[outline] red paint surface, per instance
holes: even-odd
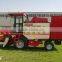
[[[57,28],[57,27],[60,28],[62,28],[62,16],[53,16],[51,19],[50,27],[52,27],[50,28],[51,30],[53,26],[54,27]],[[62,31],[61,33],[59,29],[58,28],[59,31],[60,32],[51,32],[50,35],[50,39],[62,39]]]
[[[13,36],[14,41],[16,41],[24,36],[21,34],[15,34],[14,38]]]
[[[37,17],[33,17],[31,21],[33,23],[47,23],[48,21],[48,19],[46,18]]]
[[[10,16],[23,16],[25,14],[23,13],[17,12],[19,13],[14,12],[12,13],[7,14]]]
[[[37,46],[41,43],[38,41],[33,41],[29,40],[28,45],[35,46]]]

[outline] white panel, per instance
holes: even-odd
[[[7,17],[0,17],[0,23],[1,21],[0,26],[13,26],[14,22],[14,19],[9,17],[5,18]]]
[[[48,23],[24,23],[23,29],[23,33],[27,38],[31,39],[35,38],[33,39],[48,39],[50,34],[50,24]]]

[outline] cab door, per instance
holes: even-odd
[[[23,32],[23,16],[17,16],[19,17],[15,17],[14,20],[14,26],[15,32]]]

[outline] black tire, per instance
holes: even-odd
[[[45,43],[45,46],[44,44],[45,49],[49,51],[54,49],[54,44],[52,43]]]
[[[19,49],[24,47],[24,42],[20,40],[19,40],[15,42],[14,45],[16,48],[20,48]]]

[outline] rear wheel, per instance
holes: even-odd
[[[48,42],[46,42],[44,46],[46,50],[48,50],[49,51],[54,49],[54,44],[51,42],[46,43]]]

